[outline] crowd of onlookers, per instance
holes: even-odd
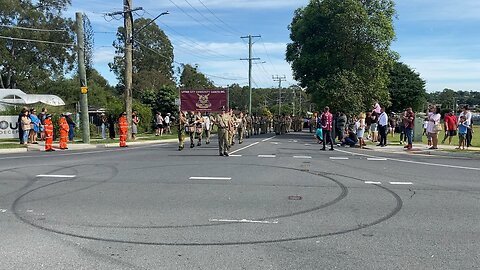
[[[397,131],[400,135],[400,143],[405,149],[410,150],[413,148],[413,135],[415,124],[416,115],[411,108],[407,108],[404,112],[387,114],[384,107],[376,103],[369,112],[363,112],[358,115],[351,115],[347,116],[344,112],[338,112],[333,116],[327,106],[322,113],[314,115],[311,124],[315,126],[316,130],[315,136],[318,143],[324,143],[323,151],[325,148],[325,143],[330,143],[333,150],[333,145],[357,147],[364,148],[366,139],[377,144],[380,148],[387,146],[387,135],[389,134],[393,137]],[[439,135],[444,132],[443,144],[447,139],[450,145],[453,137],[459,136],[459,143],[457,149],[465,149],[471,146],[473,127],[472,114],[467,105],[463,108],[457,119],[454,110],[447,112],[444,116],[442,125],[442,117],[440,113],[440,108],[432,105],[428,108],[423,125],[423,136],[427,137],[428,145],[429,149],[438,149]]]

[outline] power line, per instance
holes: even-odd
[[[200,0],[198,0],[203,6],[206,10],[207,10],[219,21],[224,24],[229,28],[233,30],[233,32],[237,33],[238,34],[242,35],[242,33],[236,30],[229,25],[224,21],[221,19],[212,11]]]
[[[188,0],[184,0],[187,4],[199,14],[205,19],[210,22],[214,25],[218,27],[219,29],[226,30],[227,32],[231,32],[227,29],[226,29],[219,25],[214,22],[207,17],[191,4]]]
[[[211,28],[207,25],[203,23],[199,20],[194,17],[186,12],[186,11],[174,2],[171,0],[169,0],[172,4],[176,6],[180,11],[195,21],[199,24],[203,26],[209,30],[215,33],[219,33],[218,32]]]
[[[279,74],[278,73],[276,69],[275,66],[274,66],[269,54],[264,41],[263,40],[262,36],[260,39],[262,43],[264,49],[268,59],[272,67],[275,72],[275,73]]]
[[[51,29],[45,29],[31,28],[18,26],[8,25],[0,25],[0,27],[9,28],[25,30],[33,31],[48,32],[68,32],[67,30]]]
[[[135,42],[146,48],[151,51],[168,60],[172,60],[175,63],[180,65],[184,65],[184,63],[181,63],[177,61],[171,59],[170,57],[166,56],[163,54],[154,49],[153,49],[146,45],[135,39]],[[205,73],[201,73],[208,77],[220,78],[220,79],[236,81],[243,80],[247,78],[231,78],[214,75],[209,74]]]
[[[14,40],[22,41],[33,42],[44,43],[48,44],[59,45],[73,47],[76,45],[72,43],[63,43],[55,42],[40,40],[26,39],[20,38],[8,37],[4,36],[0,36],[1,39]]]

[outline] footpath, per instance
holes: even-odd
[[[80,142],[68,143],[68,150],[59,150],[58,142],[54,142],[53,148],[58,151],[68,151],[85,150],[89,150],[105,148],[119,148],[119,142],[109,143],[101,143],[101,140],[96,140],[96,143],[92,144],[85,144]],[[34,152],[45,151],[45,144],[43,141],[39,141],[38,144],[30,144],[26,147],[4,149],[0,149],[0,154],[22,153],[29,152]],[[178,139],[169,139],[147,140],[142,140],[142,137],[135,141],[131,141],[127,142],[127,145],[131,146],[160,144],[161,143],[171,143],[178,142]]]

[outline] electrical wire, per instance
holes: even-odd
[[[63,43],[55,42],[40,40],[26,39],[20,38],[8,37],[4,36],[0,36],[0,38],[10,40],[15,40],[31,42],[45,43],[48,44],[59,45],[72,47],[76,45],[72,43]]]
[[[31,28],[18,26],[8,25],[0,25],[0,27],[9,28],[25,30],[33,31],[46,32],[68,32],[67,30],[51,29],[45,29]]]
[[[209,18],[207,17],[191,4],[188,0],[184,0],[186,3],[206,20],[208,21],[219,28],[220,29],[224,30],[222,31],[230,32],[230,30],[226,29],[223,27],[214,22]]]
[[[172,0],[168,0],[174,5],[183,13],[207,29],[213,32],[218,34],[218,31],[216,31],[207,25],[203,23],[188,13],[182,8],[174,2]]]
[[[220,22],[224,24],[229,28],[233,30],[233,32],[237,34],[242,35],[242,33],[236,30],[229,25],[224,21],[221,19],[212,11],[200,0],[198,0],[203,6],[206,10],[207,10]]]

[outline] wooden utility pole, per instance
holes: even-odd
[[[247,36],[241,37],[242,39],[247,38],[248,38],[249,42],[249,57],[246,59],[240,59],[243,60],[248,60],[249,62],[249,107],[248,111],[251,116],[252,110],[252,60],[260,60],[260,58],[252,58],[252,47],[253,43],[252,42],[252,38],[260,38],[261,36],[259,35],[255,36],[249,35]]]
[[[132,136],[132,102],[133,98],[132,89],[133,63],[133,52],[132,54],[133,46],[133,26],[132,5],[132,0],[124,0],[124,17],[125,39],[125,79],[125,93],[124,91],[125,99],[125,109],[127,116],[128,128],[127,139],[131,140]]]
[[[282,106],[281,99],[281,89],[282,89],[281,87],[282,81],[286,81],[286,76],[281,77],[277,75],[276,76],[272,76],[272,77],[274,81],[278,81],[279,83],[279,98],[278,105],[279,103],[278,115],[281,115],[281,104]]]
[[[78,51],[78,70],[80,81],[80,105],[81,119],[82,137],[83,143],[90,143],[90,131],[88,109],[88,99],[87,95],[88,91],[86,74],[85,57],[85,38],[83,24],[83,14],[79,12],[76,12],[77,39]]]

